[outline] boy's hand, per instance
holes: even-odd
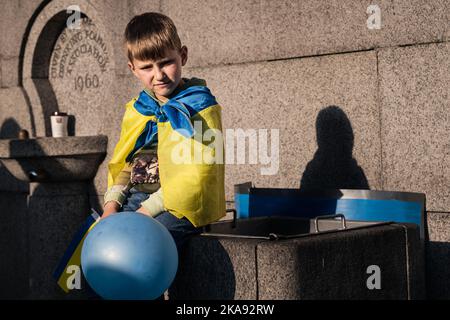
[[[138,212],[142,213],[146,215],[151,216],[151,214],[148,210],[141,206],[137,211]]]
[[[114,201],[110,201],[105,204],[103,213],[101,217],[102,219],[105,218],[110,215],[119,211],[120,207],[119,204]]]

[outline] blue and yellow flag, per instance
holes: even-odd
[[[222,133],[221,107],[206,86],[195,85],[180,91],[176,95],[160,106],[146,90],[142,91],[138,97],[127,103],[120,137],[108,166],[108,188],[113,186],[117,177],[125,165],[136,152],[157,139],[157,149],[161,187],[163,195],[164,208],[178,218],[186,217],[196,227],[204,226],[225,216],[224,165],[223,159],[219,162],[196,161],[198,155],[215,156],[224,154],[223,137],[216,138],[212,143],[208,135],[214,132]],[[175,161],[174,156],[180,154],[179,149],[188,150],[190,154],[187,158],[192,159],[182,163]]]
[[[81,252],[84,241],[86,237],[89,232],[95,225],[100,219],[99,214],[93,210],[92,214],[87,217],[87,218],[75,235],[72,240],[70,244],[59,263],[58,266],[53,274],[54,278],[56,279],[59,286],[67,293],[71,290],[70,280],[69,278],[74,273],[70,270],[67,270],[72,266],[76,266],[81,269]]]

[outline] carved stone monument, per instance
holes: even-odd
[[[30,24],[30,29],[24,50],[22,77],[24,91],[29,99],[31,128],[31,139],[48,160],[47,170],[51,163],[59,163],[61,170],[69,172],[71,168],[63,168],[54,155],[62,159],[80,159],[82,151],[82,146],[95,148],[94,153],[99,152],[106,154],[107,142],[106,137],[100,137],[104,117],[98,115],[111,103],[115,71],[113,49],[111,34],[104,26],[104,18],[89,1],[79,0],[76,7],[71,0],[54,0],[41,7]],[[99,163],[94,164],[83,163],[86,171],[95,168],[89,178],[75,174],[75,178],[40,179],[29,178],[30,188],[26,203],[27,219],[22,223],[26,225],[28,243],[18,255],[28,262],[21,278],[27,298],[36,299],[68,299],[86,296],[85,286],[81,289],[66,295],[52,275],[76,231],[90,213],[89,191]],[[51,138],[50,116],[55,112],[66,112],[69,116],[69,134],[77,137]],[[52,146],[50,152],[44,152],[43,142]],[[30,159],[12,159],[21,163]],[[101,141],[97,147],[92,139]],[[29,175],[36,170],[28,171]]]
[[[50,117],[55,111],[69,113],[69,134],[80,136],[99,134],[103,121],[103,117],[99,115],[105,107],[111,105],[115,72],[114,48],[112,44],[112,34],[105,26],[104,18],[89,1],[78,1],[76,6],[69,0],[55,0],[46,5],[38,15],[33,23],[25,46],[22,72],[23,86],[30,101],[32,126],[35,132],[31,132],[31,136],[51,136]]]
[[[54,92],[59,109],[75,117],[76,121],[76,135],[86,135],[90,133],[91,125],[96,112],[101,110],[100,106],[104,100],[113,79],[114,73],[110,57],[112,49],[100,30],[89,17],[80,18],[80,23],[72,28],[65,28],[56,41],[50,60],[49,71],[49,81]]]

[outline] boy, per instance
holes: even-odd
[[[182,78],[182,67],[187,63],[188,51],[186,46],[182,46],[175,26],[170,18],[162,14],[151,12],[136,16],[128,24],[125,31],[125,41],[128,59],[128,66],[145,88],[139,96],[127,103],[122,125],[121,135],[108,166],[108,189],[105,195],[103,218],[115,212],[124,211],[136,211],[152,216],[167,227],[179,248],[189,235],[200,233],[203,226],[220,219],[225,215],[224,170],[223,160],[214,163],[193,161],[178,162],[176,156],[181,143],[190,143],[206,152],[223,154],[223,143],[221,139],[216,140],[213,148],[199,140],[197,129],[200,122],[201,134],[209,129],[222,131],[221,120],[221,108],[207,87],[204,80]]]

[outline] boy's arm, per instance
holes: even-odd
[[[159,188],[158,190],[150,195],[149,198],[141,203],[141,207],[136,211],[155,217],[161,213],[165,211],[165,209],[163,203],[163,199],[162,188]]]
[[[109,188],[106,192],[104,196],[104,203],[103,207],[104,211],[101,218],[103,218],[109,215],[118,211],[123,204],[126,198],[128,189],[126,190],[130,181],[131,171],[131,166],[127,163],[123,170],[119,174],[116,179],[115,184]]]

